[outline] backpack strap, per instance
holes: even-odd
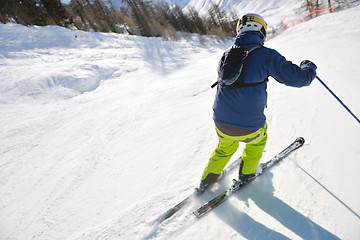
[[[250,83],[243,83],[243,73],[242,71],[239,77],[235,82],[236,82],[234,86],[231,88],[249,87],[260,85],[264,83],[269,81],[268,78],[268,77],[264,80],[260,82]],[[254,51],[263,48],[267,48],[260,44],[257,45],[259,46],[256,46],[248,50],[247,56]],[[235,44],[231,47],[233,48],[239,48],[246,45],[251,45],[254,43],[251,43],[247,44],[243,44],[239,45]],[[216,81],[215,83],[211,85],[211,88],[214,88],[220,82]]]
[[[269,81],[268,76],[266,79],[260,82],[248,83],[242,83],[238,84],[235,86],[234,87],[234,88],[247,87],[257,86],[267,82]]]

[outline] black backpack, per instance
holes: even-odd
[[[267,79],[261,82],[251,83],[244,83],[242,74],[243,66],[244,61],[248,55],[252,52],[256,50],[264,47],[259,45],[247,51],[245,48],[238,45],[234,44],[229,50],[225,51],[219,63],[218,70],[218,80],[210,87],[214,88],[218,84],[223,88],[227,89],[231,89],[243,87],[257,86],[269,80]]]

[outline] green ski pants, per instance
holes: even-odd
[[[264,149],[267,139],[267,124],[265,123],[264,127],[250,134],[242,136],[229,136],[223,133],[216,127],[216,129],[219,139],[219,143],[214,151],[211,156],[203,172],[201,180],[203,180],[207,177],[210,172],[213,175],[219,175],[230,159],[237,150],[239,146],[239,142],[246,142],[246,144],[242,154],[243,165],[242,170],[242,174],[253,174],[256,170]],[[249,143],[247,139],[252,139]]]

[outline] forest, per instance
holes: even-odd
[[[188,33],[196,33],[200,35],[234,36],[236,23],[239,17],[235,11],[226,12],[213,2],[206,15],[200,15],[193,7],[188,7],[184,10],[177,6],[170,6],[165,2],[158,2],[139,0],[122,0],[122,7],[115,7],[111,0],[71,0],[68,4],[64,4],[59,0],[6,0],[0,3],[0,23],[12,22],[29,26],[35,25],[39,26],[54,25],[85,31],[125,33],[132,35],[139,35],[149,37],[161,37],[168,39],[176,40],[178,36],[177,32]],[[300,0],[304,3],[299,11],[311,11],[324,5],[330,6],[336,4],[337,8],[345,6],[350,3],[345,0],[328,1],[312,0]]]

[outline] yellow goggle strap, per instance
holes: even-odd
[[[253,21],[259,23],[264,27],[265,31],[267,31],[267,26],[265,22],[258,18],[254,16],[247,16],[246,18],[246,22]],[[243,18],[240,18],[242,19],[238,19],[240,20],[238,21],[236,29],[238,29],[239,25],[243,24]]]

